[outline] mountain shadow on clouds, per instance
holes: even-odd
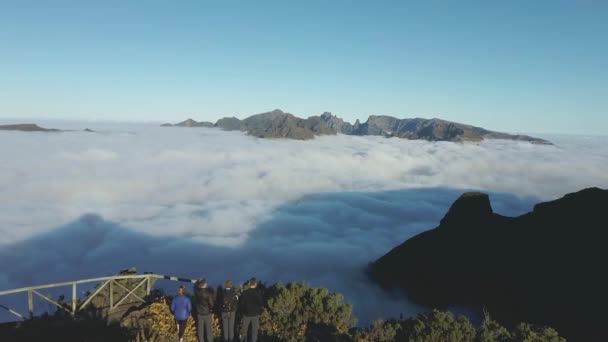
[[[369,280],[365,271],[369,263],[404,240],[436,225],[450,205],[463,191],[449,188],[426,188],[401,191],[324,193],[306,196],[278,207],[270,215],[268,219],[249,230],[245,242],[238,246],[219,246],[200,238],[192,239],[172,235],[170,224],[164,237],[154,236],[139,232],[95,214],[86,214],[73,222],[27,240],[3,247],[0,251],[0,289],[4,289],[115,274],[121,269],[135,266],[140,271],[194,278],[204,276],[214,286],[230,278],[237,284],[253,276],[268,282],[308,281],[312,286],[322,286],[345,295],[346,301],[353,303],[355,313],[362,325],[373,319],[414,315],[426,308],[411,303],[401,293],[388,293]],[[491,197],[496,210],[506,215],[518,215],[530,210],[538,200],[530,197],[523,198],[503,193],[492,193]],[[159,285],[171,293],[178,287],[177,283],[159,281]],[[212,232],[215,237],[222,237],[222,231]]]

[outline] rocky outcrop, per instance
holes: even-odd
[[[242,130],[247,131],[250,135],[262,138],[288,138],[302,140],[310,139],[314,138],[314,132],[307,127],[305,120],[298,118],[291,114],[283,112],[277,109],[270,112],[254,115],[242,121]]]
[[[608,240],[605,214],[608,210],[608,190],[589,188],[557,200],[536,205],[532,212],[515,218],[501,216],[493,212],[487,194],[467,193],[454,202],[438,227],[411,238],[371,264],[370,273],[383,287],[403,289],[411,299],[419,303],[434,306],[464,305],[488,309],[491,315],[507,325],[522,321],[551,325],[573,340],[608,340],[608,334],[603,328],[603,313],[608,304],[607,283],[605,273],[608,250],[605,245]]]
[[[242,123],[240,122],[242,121],[235,117],[226,117],[221,119],[220,119],[216,122],[215,126],[221,128],[225,130],[241,130]]]
[[[352,134],[353,129],[353,125],[334,115],[328,112],[324,112],[320,117],[328,128],[329,127],[334,132],[345,134]]]
[[[278,109],[273,110],[273,111],[254,115],[242,120],[235,118],[221,118],[214,126],[227,130],[238,130],[245,131],[250,135],[262,138],[285,138],[301,140],[306,140],[314,138],[317,135],[336,134],[319,116],[315,116],[304,119],[299,118],[290,113],[286,113]]]

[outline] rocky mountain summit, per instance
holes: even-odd
[[[605,214],[608,209],[608,190],[589,188],[553,201],[537,204],[531,212],[518,217],[505,217],[493,212],[488,195],[481,193],[466,193],[456,200],[436,228],[412,237],[371,264],[370,270],[372,277],[384,287],[403,289],[413,301],[435,307],[459,305],[488,310],[492,317],[508,325],[522,320],[554,326],[568,338],[577,341],[608,341],[608,334],[604,328],[603,313],[608,304],[608,284],[605,273],[608,250],[605,245],[608,240]]]
[[[210,122],[200,122],[190,119],[174,125],[170,124],[163,124],[163,126],[196,127],[217,127],[226,130],[236,130],[245,131],[250,135],[262,138],[286,138],[302,140],[312,139],[316,136],[337,134],[356,135],[373,135],[389,137],[395,137],[415,140],[464,142],[469,141],[480,141],[484,139],[500,139],[524,141],[541,144],[550,144],[548,141],[524,135],[513,135],[505,133],[491,131],[478,127],[437,119],[424,119],[420,118],[408,119],[400,119],[388,116],[370,116],[366,122],[361,123],[357,120],[354,125],[347,122],[328,112],[323,113],[319,116],[313,116],[303,119],[278,109],[269,112],[253,115],[243,120],[233,117],[226,117],[219,120],[214,124]]]

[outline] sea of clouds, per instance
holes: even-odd
[[[44,125],[60,128],[91,128],[97,132],[26,133],[0,131],[0,290],[29,285],[114,274],[120,269],[135,266],[138,270],[189,277],[205,276],[214,286],[229,278],[239,283],[253,275],[269,283],[303,280],[344,294],[363,323],[378,317],[409,315],[425,310],[397,294],[386,294],[369,281],[364,272],[366,265],[413,235],[436,226],[454,200],[466,189],[489,191],[495,212],[517,216],[530,210],[539,201],[550,200],[589,186],[608,188],[608,137],[547,136],[556,145],[535,145],[523,142],[493,141],[466,144],[388,139],[380,137],[327,136],[308,141],[258,139],[243,134],[205,128],[164,128],[141,124],[54,123]]]

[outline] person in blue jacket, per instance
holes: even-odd
[[[174,315],[177,324],[179,340],[181,342],[183,342],[183,338],[185,331],[188,319],[192,310],[192,304],[190,298],[186,295],[185,291],[185,287],[181,286],[178,291],[178,295],[174,297],[171,306],[171,310]]]

